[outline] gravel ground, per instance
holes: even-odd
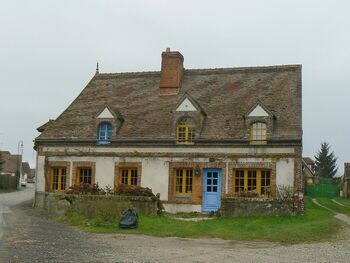
[[[10,207],[11,212],[3,214],[6,224],[3,238],[0,244],[0,262],[138,262],[264,262],[350,262],[350,229],[346,226],[336,241],[329,242],[288,245],[284,245],[262,241],[246,242],[215,239],[162,238],[139,235],[101,234],[84,233],[72,227],[56,222],[44,219],[43,215],[34,210],[28,202],[23,204]]]

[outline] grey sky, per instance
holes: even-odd
[[[134,1],[42,0],[18,1],[1,1],[0,20],[0,148],[16,153],[19,139],[24,141],[24,158],[33,165],[35,161],[32,140],[38,135],[36,128],[51,118],[56,118],[72,101],[84,87],[94,74],[96,61],[100,62],[100,72],[117,72],[159,70],[161,51],[168,47],[184,54],[186,68],[206,68],[286,64],[303,64],[303,109],[304,155],[313,156],[323,141],[328,141],[339,158],[338,164],[342,174],[344,161],[350,161],[350,119],[349,114],[350,92],[349,78],[350,72],[350,1],[297,1],[267,1],[178,1]]]

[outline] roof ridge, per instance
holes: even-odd
[[[225,73],[235,71],[246,71],[250,72],[255,71],[270,71],[286,69],[288,68],[295,69],[301,68],[303,66],[300,64],[280,64],[282,65],[258,66],[251,66],[235,67],[213,68],[201,68],[185,69],[185,73]],[[152,75],[156,75],[160,74],[161,71],[133,71],[129,72],[113,72],[99,73],[94,76],[98,78],[101,77],[126,76],[137,76]]]

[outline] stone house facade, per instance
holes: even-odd
[[[167,211],[214,211],[220,209],[222,197],[237,196],[251,191],[259,196],[278,198],[281,188],[288,187],[293,190],[302,211],[303,205],[301,94],[301,65],[295,65],[209,69],[184,69],[184,57],[179,52],[167,50],[162,52],[161,72],[102,73],[98,71],[71,105],[57,118],[38,128],[41,133],[35,140],[35,148],[37,152],[37,181],[36,191],[61,191],[74,184],[85,183],[98,183],[101,187],[108,186],[114,187],[122,184],[135,185],[152,188],[154,193],[159,193]]]

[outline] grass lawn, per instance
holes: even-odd
[[[328,198],[317,198],[317,199],[319,202],[321,204],[339,213],[342,213],[347,215],[350,216],[350,205],[349,203],[349,207],[345,207],[337,204],[330,199]],[[337,199],[336,200],[337,202],[342,203],[346,205],[347,205],[346,203]]]
[[[89,219],[77,214],[69,214],[65,219],[66,222],[77,226],[86,231],[102,233],[124,233],[141,234],[164,237],[172,236],[179,237],[212,237],[233,240],[262,240],[292,243],[329,240],[342,224],[341,222],[334,218],[332,213],[313,204],[310,197],[306,197],[305,202],[305,215],[301,216],[277,216],[255,217],[217,218],[197,222],[187,221],[182,221],[166,215],[160,216],[149,216],[139,215],[139,228],[130,230],[120,229],[117,221],[113,223],[105,222],[98,218],[93,219]]]

